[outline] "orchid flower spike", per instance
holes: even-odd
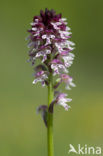
[[[62,14],[56,14],[55,10],[51,10],[45,9],[45,11],[41,10],[40,15],[36,16],[35,15],[31,24],[31,28],[32,29],[28,30],[29,34],[28,38],[29,56],[29,60],[35,68],[34,69],[34,77],[33,84],[40,82],[44,88],[44,86],[49,86],[50,82],[50,77],[52,74],[53,80],[52,85],[55,93],[56,89],[57,90],[61,83],[65,83],[65,89],[71,89],[71,87],[75,87],[75,85],[73,81],[73,79],[69,74],[68,76],[70,66],[73,64],[74,56],[72,52],[75,44],[71,41],[71,35],[70,28],[66,25],[68,24],[66,20],[68,20],[66,18],[62,18]],[[54,96],[53,102],[54,100],[53,105],[54,103],[62,106],[67,110],[71,107],[67,105],[67,102],[69,102],[72,100],[69,98],[67,98],[67,94],[58,92],[59,93]],[[43,107],[40,106],[41,109],[38,109],[38,111],[42,109],[42,112],[44,109],[45,113],[44,104]]]

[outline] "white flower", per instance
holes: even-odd
[[[39,71],[41,72],[36,73],[36,77],[38,78],[34,79],[33,84],[36,84],[37,82],[41,82],[43,87],[44,85],[45,87],[45,79],[49,78],[48,77],[47,74],[44,73],[44,71]]]
[[[36,54],[35,58],[41,57],[42,56],[43,57],[42,62],[44,62],[47,58],[47,54],[50,54],[51,52],[51,50],[47,49],[43,50],[45,51],[40,51]]]
[[[66,74],[61,74],[61,81],[63,81],[66,85],[66,89],[70,90],[71,88],[69,87],[75,87],[76,86],[73,82],[73,78]]]
[[[63,31],[59,30],[60,36],[61,38],[66,39],[67,39],[68,36],[72,34],[72,33],[67,31]]]
[[[58,21],[66,21],[67,19],[66,18],[62,18]]]
[[[68,71],[64,65],[60,64],[51,64],[51,67],[54,71],[54,75],[58,74],[62,74],[60,73],[62,72],[68,73]]]
[[[50,35],[44,34],[43,36],[42,34],[42,39],[46,39],[46,44],[44,45],[48,45],[51,44],[51,39],[54,39],[56,37],[54,35]]]
[[[64,61],[64,63],[66,67],[70,67],[72,65],[74,58],[74,54],[70,53],[68,54],[70,55],[64,56],[62,57]]]
[[[69,98],[66,98],[67,94],[63,93],[60,93],[57,98],[57,104],[58,104],[64,107],[66,111],[71,107],[69,106],[68,106],[67,102],[71,102],[73,100]]]
[[[73,79],[71,78],[70,77],[66,86],[67,91],[68,90],[71,90],[70,85],[71,87],[75,87],[77,86],[73,83]]]
[[[61,22],[54,22],[56,23],[51,22],[52,26],[53,24],[54,29],[59,30],[61,29],[58,27],[58,26],[62,24]]]

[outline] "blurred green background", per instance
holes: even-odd
[[[6,1],[2,0],[0,2],[0,74],[0,144],[0,156],[43,156],[47,154],[46,133],[46,129],[40,116],[36,114],[36,109],[38,105],[47,104],[47,88],[42,88],[39,84],[35,86],[32,85],[33,78],[32,74],[33,70],[30,64],[25,61],[28,59],[27,50],[27,43],[25,40],[26,36],[28,35],[26,31],[30,27],[29,23],[31,22],[34,15],[38,15],[40,9],[49,8],[49,9],[53,8],[59,13],[61,12],[68,20],[69,25],[72,29],[72,39],[76,44],[76,48],[74,52],[76,56],[74,63],[71,68],[71,74],[76,82],[77,87],[68,92],[69,96],[74,100],[70,103],[71,109],[66,113],[62,107],[55,107],[54,122],[54,134],[55,156],[67,156],[70,143],[77,147],[77,144],[86,145],[103,146],[103,38],[102,34],[103,30],[103,0],[50,0],[52,1],[44,0],[20,0],[16,1],[10,0]]]

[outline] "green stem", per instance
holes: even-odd
[[[53,113],[48,112],[48,116],[47,127],[47,137],[48,151],[48,156],[54,156],[53,141]],[[53,81],[52,72],[50,75],[49,81],[50,79],[49,83],[50,82],[48,86],[48,108],[49,106],[52,101],[54,96],[53,87]]]

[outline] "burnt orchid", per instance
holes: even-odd
[[[35,70],[33,84],[35,84],[39,82],[41,83],[43,87],[46,86],[48,87],[48,105],[42,105],[38,107],[37,111],[41,113],[45,124],[47,128],[48,148],[48,156],[53,156],[53,113],[54,105],[59,105],[63,106],[67,111],[70,107],[67,103],[71,101],[72,100],[71,98],[67,98],[67,94],[60,91],[58,89],[61,83],[65,83],[65,89],[71,89],[71,87],[75,87],[75,84],[73,83],[73,79],[72,77],[68,75],[69,69],[69,68],[72,64],[74,59],[74,54],[70,52],[75,48],[72,46],[76,45],[71,41],[70,42],[71,34],[70,29],[67,25],[66,18],[62,18],[62,14],[56,14],[55,10],[51,10],[45,9],[45,11],[40,10],[40,15],[38,16],[34,16],[33,21],[31,24],[31,29],[27,31],[30,33],[30,34],[28,38],[29,41],[28,46],[30,48],[29,53],[29,60],[32,64],[34,67],[35,65],[34,72]]]

